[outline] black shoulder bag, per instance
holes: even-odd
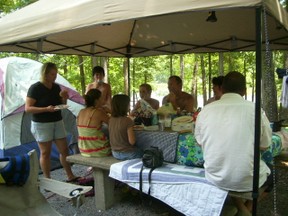
[[[142,174],[144,167],[150,168],[149,174],[148,175],[149,187],[148,194],[150,195],[151,177],[152,173],[154,169],[162,166],[163,164],[164,159],[162,150],[157,147],[152,147],[151,145],[151,147],[145,150],[144,149],[144,153],[142,159],[143,164],[141,168],[140,173],[139,179],[140,187],[139,189],[142,194]]]

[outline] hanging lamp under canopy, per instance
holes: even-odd
[[[217,22],[216,12],[214,11],[209,11],[209,14],[207,19],[205,20],[208,22]]]

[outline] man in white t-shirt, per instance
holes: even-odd
[[[205,106],[199,114],[197,118],[195,132],[195,137],[199,145],[201,145],[203,150],[205,174],[207,180],[214,184],[218,187],[227,190],[243,192],[246,191],[252,191],[253,181],[254,142],[255,106],[254,102],[246,101],[243,97],[246,91],[246,81],[244,76],[238,72],[230,72],[224,78],[222,86],[223,94],[219,100]],[[264,149],[268,148],[272,141],[272,133],[269,121],[262,110],[261,119],[261,127],[260,148]],[[263,185],[271,172],[269,168],[264,161],[260,160],[259,175],[259,188]],[[237,204],[239,200],[235,199],[238,208],[244,211],[248,210],[241,202]],[[252,207],[250,202],[249,207]]]

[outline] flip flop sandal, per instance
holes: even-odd
[[[79,180],[83,178],[81,177],[76,177],[70,180],[67,180],[64,182],[69,183],[78,183]]]

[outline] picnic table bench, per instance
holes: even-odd
[[[114,202],[114,184],[115,180],[109,177],[110,168],[112,164],[120,162],[120,160],[115,159],[113,156],[97,158],[95,157],[85,157],[79,154],[75,154],[67,157],[66,160],[71,163],[87,166],[93,167],[94,186],[95,194],[95,199],[96,209],[102,210],[106,210],[113,206]],[[229,191],[227,196],[233,197],[237,197],[245,199],[252,200],[252,192],[241,192]],[[222,215],[235,215],[230,213],[237,211],[230,206],[223,206],[223,211],[227,207],[229,208],[228,212],[224,211]],[[263,193],[266,187],[259,188],[259,195]]]
[[[119,160],[115,159],[113,156],[97,158],[95,157],[85,157],[79,154],[75,154],[67,157],[66,159],[68,162],[82,165],[86,166],[93,167],[94,188],[95,196],[95,200],[96,208],[100,210],[105,210],[111,207],[114,203],[114,182],[115,180],[109,177],[109,174],[110,166],[115,163],[119,162]]]

